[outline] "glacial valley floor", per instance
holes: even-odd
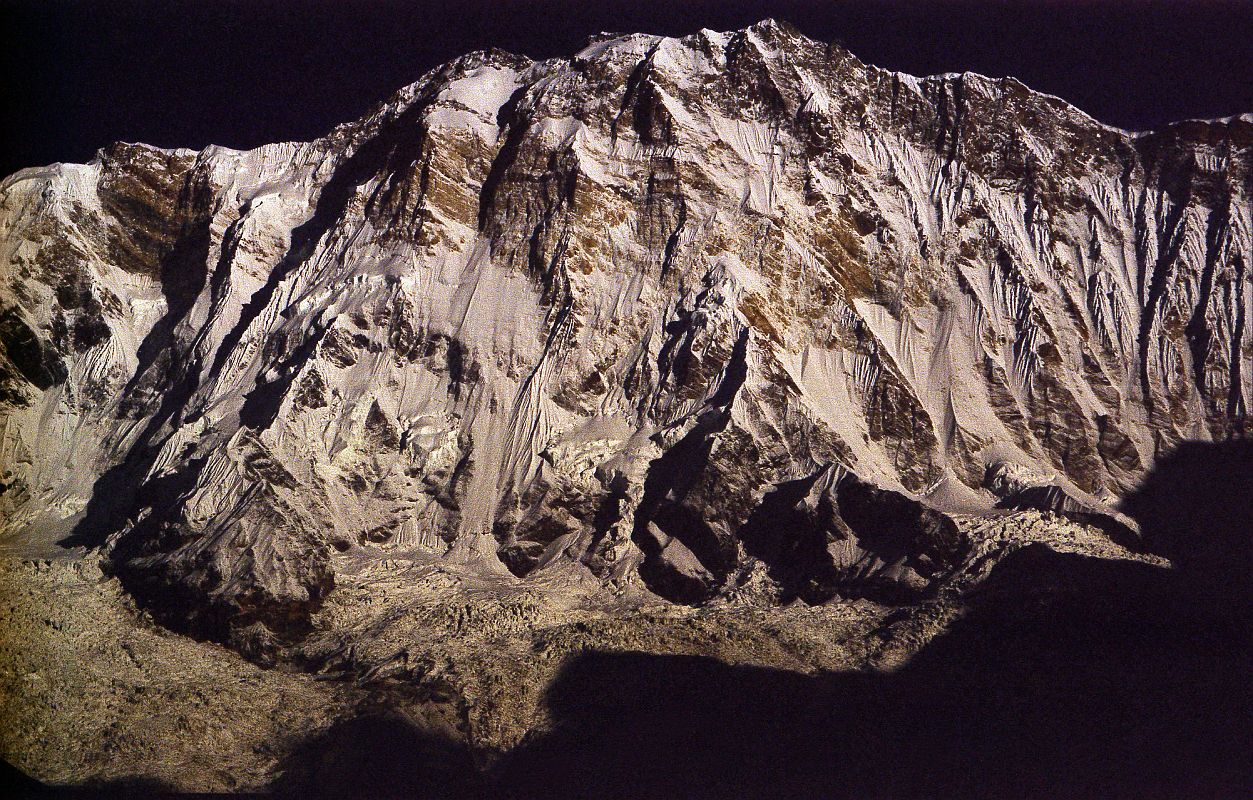
[[[746,575],[740,595],[701,609],[650,602],[638,595],[588,597],[559,584],[494,584],[434,562],[376,561],[342,577],[308,639],[267,669],[215,644],[182,637],[155,624],[91,556],[0,557],[0,757],[45,785],[174,792],[274,791],[292,796],[743,797],[991,796],[996,797],[1242,796],[1253,784],[1253,612],[1193,595],[1160,558],[1129,553],[1085,526],[1031,512],[965,522],[977,544],[975,557],[928,601],[896,608],[859,600],[812,606],[767,602],[764,575]]]

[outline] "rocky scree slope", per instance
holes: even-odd
[[[0,536],[101,546],[127,589],[177,627],[251,648],[300,638],[340,575],[367,562],[431,560],[457,564],[500,584],[552,581],[566,590],[697,603],[728,596],[763,571],[777,602],[863,596],[892,602],[920,598],[961,564],[972,546],[947,512],[1028,506],[1079,515],[1111,512],[1158,456],[1183,440],[1246,437],[1252,388],[1253,116],[1179,123],[1151,133],[1121,132],[1016,81],[965,74],[917,78],[864,65],[849,53],[769,20],[738,32],[597,37],[573,57],[536,62],[497,51],[473,53],[434,70],[365,116],[313,142],[195,152],[117,143],[89,163],[24,170],[0,183]],[[1123,525],[1109,524],[1127,543],[1152,548]]]

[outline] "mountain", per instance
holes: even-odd
[[[195,152],[116,143],[90,163],[23,170],[0,183],[0,535],[14,547],[98,547],[127,590],[166,624],[267,658],[356,619],[325,606],[338,592],[343,608],[380,603],[360,577],[429,564],[473,587],[545,587],[577,603],[733,603],[749,594],[776,605],[853,598],[904,604],[927,596],[969,564],[979,545],[969,522],[1027,508],[1101,531],[1127,552],[1161,549],[1117,509],[1159,459],[1185,442],[1249,438],[1253,374],[1253,114],[1126,133],[1016,81],[966,73],[917,78],[880,69],[771,20],[735,33],[598,36],[572,57],[537,62],[498,51],[475,52],[432,71],[364,116],[313,142]]]

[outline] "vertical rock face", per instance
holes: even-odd
[[[1009,475],[1026,474],[1087,509],[1114,506],[1158,456],[1186,440],[1246,437],[1252,384],[1253,115],[1127,134],[1013,80],[962,74],[919,79],[862,64],[853,55],[769,20],[736,33],[597,38],[571,58],[536,62],[495,51],[470,54],[428,74],[364,117],[314,142],[194,153],[118,143],[90,163],[21,171],[0,185],[0,522],[4,536],[57,535],[108,549],[113,566],[139,598],[158,598],[168,618],[220,639],[298,635],[344,566],[371,550],[463,561],[508,580],[561,572],[696,603],[731,591],[761,562],[784,595],[817,602],[836,593],[912,597],[961,558],[965,542],[941,511],[991,509]]]

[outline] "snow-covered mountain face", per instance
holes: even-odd
[[[735,592],[749,573],[764,571],[782,599],[862,594],[883,599],[915,597],[963,556],[966,541],[947,513],[1019,504],[1111,511],[1159,455],[1183,440],[1246,437],[1253,386],[1253,115],[1127,134],[1013,80],[962,74],[920,79],[875,68],[775,22],[735,33],[600,38],[571,58],[536,62],[494,51],[471,54],[430,73],[368,115],[315,142],[193,152],[114,144],[91,163],[24,170],[0,185],[0,523],[7,538],[54,537],[103,547],[130,590],[196,630],[221,638],[299,633],[344,570],[372,559],[445,560],[503,582],[544,579],[694,603]]]

